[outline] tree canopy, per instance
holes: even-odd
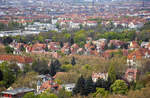
[[[125,81],[121,80],[116,80],[111,86],[111,90],[116,94],[127,94],[128,88],[127,83],[126,85]]]

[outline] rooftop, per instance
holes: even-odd
[[[15,88],[17,89],[3,91],[0,93],[5,94],[9,94],[14,95],[22,93],[30,92],[34,91],[34,89],[28,88]]]

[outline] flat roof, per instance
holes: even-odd
[[[22,93],[31,92],[35,90],[36,89],[28,88],[16,88],[17,89],[3,91],[2,90],[1,94],[9,94],[14,95]]]

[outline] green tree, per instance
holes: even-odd
[[[116,80],[111,86],[111,90],[116,94],[127,94],[128,88],[128,87],[125,81],[121,80]]]
[[[35,60],[32,65],[32,69],[36,72],[38,72],[40,74],[48,74],[49,73],[49,69],[47,61],[43,60]]]
[[[45,93],[40,94],[40,98],[58,98],[55,94],[49,93],[51,94],[47,93],[43,92]]]
[[[108,96],[108,91],[107,91],[103,88],[96,88],[96,92],[94,94],[93,92],[93,97],[98,98],[102,98]]]
[[[9,22],[8,24],[8,28],[6,29],[10,30],[14,30],[20,28],[22,28],[22,25],[18,24],[20,23],[14,22]]]
[[[71,38],[71,34],[67,33],[65,33],[64,36],[65,39],[68,40]]]
[[[131,31],[127,33],[127,38],[132,41],[135,40],[136,36],[136,35],[135,31]]]
[[[11,63],[11,65],[10,63],[8,67],[11,69],[12,72],[15,76],[16,79],[17,77],[21,72],[20,68],[19,67],[16,63]]]
[[[26,73],[31,71],[33,69],[30,67],[33,67],[28,64],[25,64],[24,69],[23,67],[23,72]]]
[[[3,74],[1,70],[0,71],[0,81],[4,80],[3,79]]]
[[[72,94],[72,92],[68,92],[64,90],[66,89],[63,88],[61,89],[60,89],[58,94],[58,98],[71,98]]]
[[[56,28],[59,29],[60,29],[60,24],[58,23],[56,23]]]
[[[7,28],[7,26],[5,24],[1,23],[0,24],[0,31],[8,29]]]
[[[69,42],[71,46],[74,44],[74,39],[72,38],[70,38]]]
[[[56,70],[53,60],[52,60],[50,65],[50,69],[49,72],[51,76],[54,76],[56,74]]]
[[[14,50],[14,49],[9,46],[6,46],[5,49],[7,53],[12,54]]]
[[[62,41],[60,41],[60,47],[62,48],[64,46]]]
[[[46,43],[45,51],[46,51],[50,50],[48,49],[48,45]]]
[[[37,79],[38,73],[34,72],[29,72],[23,75],[18,76],[17,80],[11,85],[13,88],[27,87],[32,88],[36,88],[38,79],[38,77]],[[11,80],[10,77],[9,79]],[[32,82],[31,83],[31,81],[32,81]]]
[[[10,44],[13,40],[11,37],[6,37],[3,39],[3,43],[6,45]]]
[[[141,90],[139,89],[144,88],[144,84],[139,82],[137,82],[135,86],[136,91],[137,90]]]
[[[108,82],[103,79],[98,79],[96,82],[95,86],[99,88],[103,88],[107,89],[108,87]]]
[[[61,66],[61,70],[67,72],[72,69],[72,65],[70,64],[66,64],[68,65],[63,65]]]
[[[57,72],[60,71],[61,64],[57,58],[53,63],[55,67],[55,69]]]
[[[112,64],[109,66],[108,73],[108,80],[110,83],[114,83],[116,79],[116,73],[113,65]]]
[[[33,92],[28,92],[30,93],[26,93],[23,98],[37,98],[34,94]]]
[[[40,42],[44,42],[44,37],[42,35],[38,35],[36,39],[37,40]]]
[[[8,66],[8,63],[6,62],[2,62],[4,63],[0,64],[0,70],[2,71],[3,75],[3,81],[2,79],[3,84],[6,88],[10,86],[15,80],[15,75],[12,71]]]
[[[71,64],[74,65],[76,64],[76,61],[74,55],[71,60]]]
[[[75,94],[75,95],[79,93],[81,94],[79,95],[84,95],[85,93],[85,89],[84,91],[85,87],[85,80],[82,75],[78,80],[76,84],[74,89],[73,90],[73,94]]]
[[[86,80],[84,89],[85,91],[85,95],[87,95],[91,93],[95,92],[95,86],[93,82],[92,77],[90,77]]]
[[[82,24],[79,25],[81,30],[82,28],[83,30],[83,25]]]
[[[87,35],[86,31],[82,30],[79,30],[81,31],[76,32],[74,38],[75,42],[79,44],[81,41],[85,41],[87,36]]]
[[[24,45],[21,45],[20,48],[20,50],[24,52],[25,51],[27,50],[25,49]]]

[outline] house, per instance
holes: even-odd
[[[32,62],[32,58],[28,57],[25,57],[17,55],[13,55],[7,54],[8,55],[2,54],[0,56],[0,63],[1,63],[5,61],[12,63],[10,62],[16,62],[21,69],[23,69],[24,64],[30,64],[31,66]]]
[[[108,73],[97,73],[93,72],[92,74],[92,78],[93,82],[95,82],[99,79],[107,80],[108,78]]]
[[[97,26],[97,22],[95,21],[87,21],[86,24],[87,26],[92,27]]]
[[[128,25],[129,28],[134,29],[142,27],[144,24],[140,22],[130,22]]]
[[[144,47],[147,48],[149,51],[150,49],[150,42],[149,44]]]
[[[31,46],[26,47],[26,52],[39,53],[44,53],[45,52],[46,44],[37,43]]]
[[[54,58],[58,58],[57,59],[61,57],[61,54],[60,56],[58,52],[51,52],[51,56]]]
[[[55,52],[60,49],[60,43],[58,42],[52,42],[48,43],[48,49],[54,52]]]
[[[94,55],[98,56],[99,55],[99,51],[98,53],[96,49],[96,44],[95,46],[92,42],[90,43],[88,43],[84,45],[85,51],[85,55]]]
[[[92,43],[97,46],[96,47],[97,52],[100,52],[98,53],[102,52],[107,44],[107,39],[98,39],[100,40],[92,41]]]
[[[29,88],[17,88],[15,89],[3,91],[1,93],[1,98],[22,98],[25,94],[30,92],[34,92],[36,90]]]
[[[69,25],[70,28],[75,29],[79,29],[81,24],[79,21],[71,21]]]
[[[24,47],[24,43],[22,43],[12,42],[9,46],[14,49],[13,54],[21,54],[21,48]]]
[[[79,47],[77,44],[73,44],[71,47],[71,54],[77,54],[77,49],[78,51]]]
[[[118,40],[110,40],[108,45],[110,46],[113,45],[117,48],[121,48],[121,45],[122,47],[125,43],[125,42]]]
[[[92,41],[92,37],[88,37],[86,40],[86,43],[91,43]]]
[[[37,89],[39,88],[40,89],[36,91],[38,91],[42,92],[48,89],[54,90],[58,90],[59,86],[59,85],[52,80],[48,80],[46,81],[42,83],[41,82],[40,88],[39,86],[39,82],[37,86],[38,86]]]
[[[150,50],[143,48],[139,48],[141,49],[136,50],[129,54],[128,54],[127,58],[127,62],[128,66],[132,66],[136,67],[140,65],[139,63],[141,62],[139,61],[145,58],[150,58]]]
[[[47,75],[40,75],[38,76],[39,80],[37,82],[37,93],[39,94],[48,89],[54,90],[58,90],[59,86],[53,79],[55,78],[51,77],[48,73]]]
[[[142,48],[148,48],[148,46],[150,43],[148,42],[142,42],[141,45]]]
[[[135,68],[128,68],[125,73],[125,79],[129,82],[136,81],[137,69]]]
[[[140,47],[136,41],[132,41],[131,43],[130,41],[129,49],[131,50],[140,48]]]
[[[77,51],[77,54],[82,55],[84,54],[84,49],[83,48],[79,48]]]
[[[69,43],[64,43],[64,45],[61,50],[61,52],[67,55],[68,55],[72,52],[71,51]]]
[[[75,87],[75,83],[70,83],[72,84],[63,84],[62,83],[61,88],[64,88],[66,91],[71,92],[72,92],[74,87]]]
[[[116,49],[114,50],[108,50],[104,51],[101,55],[105,58],[108,59],[112,57],[114,55],[112,54],[118,52],[118,50]]]

